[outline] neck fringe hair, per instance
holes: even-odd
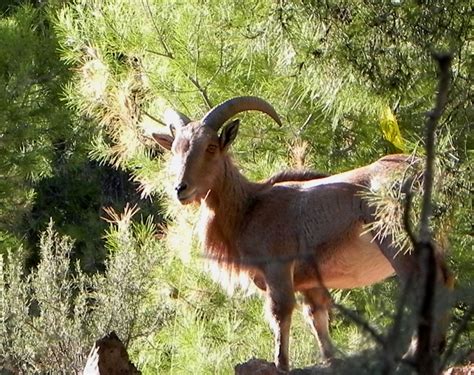
[[[250,293],[256,290],[251,280],[252,267],[242,263],[236,244],[235,234],[239,233],[245,223],[244,218],[246,213],[254,204],[258,193],[270,188],[275,184],[280,182],[303,181],[327,177],[327,174],[308,170],[291,170],[278,173],[261,183],[253,183],[248,181],[238,170],[229,156],[224,159],[224,171],[222,179],[216,182],[215,186],[201,203],[201,213],[200,224],[201,242],[205,255],[208,260],[208,267],[213,279],[221,284],[230,295],[238,287]]]

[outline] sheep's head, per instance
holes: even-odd
[[[244,111],[255,110],[266,113],[281,125],[281,121],[272,106],[262,99],[255,97],[237,97],[226,101],[212,109],[199,121],[192,121],[180,112],[169,110],[165,113],[165,120],[171,131],[171,135],[155,133],[153,137],[160,146],[172,152],[172,162],[171,169],[175,176],[175,183],[174,187],[178,200],[184,205],[202,199],[212,187],[216,179],[224,173],[224,156],[237,134],[240,120],[234,120],[226,124],[224,123],[235,115]]]

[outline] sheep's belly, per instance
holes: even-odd
[[[319,262],[319,271],[325,287],[342,289],[360,287],[370,285],[385,279],[393,274],[394,270],[390,263],[368,233],[363,235],[338,244],[337,249],[325,249],[324,261]],[[310,273],[309,275],[306,267],[306,271],[304,277],[298,277],[298,270],[296,270],[295,277],[296,288],[300,290],[320,286],[319,278],[316,271]],[[313,271],[317,268],[312,267]]]

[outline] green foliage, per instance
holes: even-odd
[[[203,272],[196,250],[196,212],[171,204],[165,196],[170,182],[169,170],[148,136],[154,131],[164,129],[158,122],[167,105],[198,119],[213,105],[236,95],[259,95],[273,104],[285,122],[280,129],[262,115],[246,114],[233,153],[247,176],[258,180],[287,167],[310,167],[332,173],[369,163],[380,156],[401,149],[421,155],[425,112],[432,107],[437,76],[430,58],[431,50],[448,49],[454,54],[453,79],[447,110],[438,131],[439,171],[434,214],[438,228],[449,236],[450,266],[457,273],[461,292],[455,313],[454,330],[464,307],[472,303],[468,291],[472,287],[470,205],[472,107],[469,89],[469,4],[466,0],[429,2],[401,1],[343,1],[271,2],[128,0],[53,0],[20,7],[17,1],[8,1],[0,20],[0,253],[8,254],[2,264],[2,304],[1,347],[11,365],[31,366],[26,371],[46,371],[62,364],[78,370],[93,341],[113,328],[128,343],[134,359],[146,373],[229,373],[234,365],[253,356],[271,358],[271,334],[263,318],[260,299],[238,293],[230,299]],[[397,288],[393,282],[357,291],[335,291],[336,301],[361,313],[382,332],[390,321]],[[169,221],[159,232],[164,241],[158,242],[151,221],[136,225],[130,221],[131,210],[124,216],[112,214],[113,225],[104,237],[105,224],[99,220],[104,206],[122,207],[139,200],[132,192],[138,184],[142,197],[154,196],[158,204],[139,203],[145,216],[153,209]],[[373,347],[364,330],[336,311],[331,328],[339,348],[348,356]],[[295,366],[312,364],[318,357],[313,340],[300,315],[295,313],[291,354]],[[26,254],[35,250],[38,232],[52,216],[58,231],[75,239],[75,245],[49,230],[43,237],[38,268],[30,273],[22,267]],[[472,324],[458,346],[472,347]],[[169,262],[162,259],[164,247],[175,257]],[[17,251],[22,238],[28,239],[25,250]],[[58,336],[51,335],[48,325],[58,326]],[[101,269],[105,273],[85,274],[83,270]]]
[[[81,260],[81,267],[88,272],[93,272],[103,269],[107,251],[104,246],[103,235],[107,225],[101,218],[104,214],[103,208],[111,206],[118,210],[123,209],[128,202],[135,205],[139,201],[143,216],[156,213],[156,206],[149,201],[140,201],[139,195],[136,191],[137,185],[131,182],[127,173],[115,170],[108,166],[101,166],[84,158],[81,163],[60,165],[53,176],[43,179],[35,185],[36,194],[33,206],[30,213],[24,220],[22,225],[27,235],[27,244],[34,250],[40,233],[51,217],[58,231],[62,234],[72,237],[75,241],[72,258]],[[37,259],[37,253],[33,250],[30,262],[34,264]]]
[[[24,218],[28,216],[36,198],[38,183],[52,175],[66,165],[70,168],[85,156],[86,141],[88,137],[87,130],[81,127],[85,122],[79,123],[61,101],[62,87],[70,75],[58,58],[55,37],[50,33],[46,13],[30,6],[20,6],[13,9],[8,16],[0,18],[0,96],[0,243],[2,250],[6,248],[15,248],[23,234],[21,230]]]
[[[402,149],[420,154],[425,111],[432,107],[437,76],[430,55],[433,49],[450,49],[454,55],[455,67],[447,112],[439,129],[441,170],[436,206],[440,208],[440,227],[454,239],[453,243],[471,243],[462,227],[454,224],[465,210],[460,204],[468,195],[468,188],[457,188],[460,181],[467,180],[466,166],[470,163],[466,148],[469,137],[465,124],[472,118],[466,87],[468,74],[468,3],[444,1],[436,4],[413,2],[312,1],[299,4],[292,2],[261,2],[251,5],[243,2],[219,1],[206,2],[146,1],[137,2],[110,0],[98,2],[76,1],[61,9],[56,15],[55,28],[60,42],[62,59],[77,70],[65,93],[72,109],[97,121],[99,130],[91,157],[129,171],[140,184],[144,195],[165,192],[169,177],[164,158],[150,160],[156,153],[147,150],[152,144],[146,136],[162,127],[152,119],[160,118],[165,106],[175,107],[194,118],[200,118],[211,106],[232,96],[250,94],[264,97],[275,106],[284,120],[284,126],[279,128],[260,115],[246,115],[233,151],[246,176],[259,180],[287,166],[311,166],[324,171],[335,172],[367,163],[382,155]],[[166,371],[170,373],[231,371],[232,364],[258,354],[268,358],[271,350],[267,340],[251,340],[266,331],[255,300],[244,301],[239,294],[229,301],[202,276],[194,262],[196,212],[165,202],[164,212],[171,220],[165,231],[167,248],[191,262],[184,272],[180,262],[173,263],[168,280],[178,289],[176,299],[178,315],[173,323],[156,334],[156,348],[136,354],[146,372]],[[386,326],[395,287],[374,287],[370,290],[339,294],[345,304],[366,312],[368,319],[381,327]],[[334,327],[336,339],[349,352],[356,351],[366,339],[361,330],[344,319]],[[295,364],[313,363],[312,339],[305,335],[305,340],[293,340]],[[453,262],[460,264],[473,258],[462,250],[452,249]],[[253,315],[253,322],[247,326],[245,311]],[[298,324],[295,329],[299,334],[303,328]],[[177,275],[185,279],[177,282]]]
[[[468,70],[465,57],[467,49],[467,7],[440,4],[432,18],[429,5],[383,3],[375,2],[360,6],[348,1],[342,4],[311,2],[304,5],[260,3],[249,8],[246,4],[210,2],[203,6],[193,2],[148,1],[137,4],[125,1],[80,2],[60,11],[56,25],[64,59],[80,69],[68,91],[69,102],[80,111],[96,117],[107,132],[99,136],[109,147],[102,146],[95,157],[125,166],[144,152],[140,145],[140,133],[150,132],[153,127],[147,114],[159,117],[166,105],[174,106],[196,118],[202,116],[210,106],[232,96],[249,93],[261,96],[273,103],[285,121],[284,129],[275,129],[273,124],[256,116],[246,117],[236,150],[247,170],[268,151],[278,159],[286,157],[285,140],[307,140],[313,147],[309,162],[322,168],[334,170],[363,163],[379,154],[396,150],[396,146],[390,144],[377,123],[383,120],[383,112],[390,108],[398,120],[402,134],[410,142],[409,151],[416,147],[424,121],[422,113],[431,107],[436,77],[430,55],[431,49],[451,47],[455,54],[456,70],[449,108],[456,115],[447,120],[457,129],[457,141],[464,142],[468,133],[462,129],[468,114],[468,96],[463,88]],[[444,8],[453,15],[448,29],[439,9]],[[425,37],[431,30],[436,30],[430,38]]]
[[[271,358],[273,349],[273,340],[272,335],[264,318],[262,300],[258,295],[247,296],[240,291],[230,297],[203,272],[203,262],[194,260],[184,263],[176,260],[167,266],[171,271],[168,280],[172,300],[176,310],[176,316],[154,335],[153,340],[154,344],[137,353],[136,362],[145,374],[161,373],[166,374],[196,373],[201,374],[225,374],[232,373],[233,367],[238,363],[244,362],[251,357]],[[297,323],[292,333],[294,346],[292,350],[296,364],[303,365],[311,362],[315,356],[314,339],[307,328],[302,326],[301,314],[295,313]],[[305,342],[299,342],[305,336]]]
[[[63,98],[63,91],[71,77],[71,72],[60,60],[57,52],[58,44],[51,25],[51,18],[56,9],[61,9],[62,2],[51,1],[47,4],[19,5],[10,3],[7,13],[0,18],[1,37],[0,64],[0,123],[0,252],[23,245],[30,256],[29,264],[38,261],[35,247],[41,231],[52,216],[59,231],[74,238],[76,243],[72,257],[81,259],[83,267],[90,272],[102,268],[105,255],[102,237],[105,225],[100,219],[102,206],[124,207],[126,202],[139,200],[135,185],[129,182],[127,173],[100,166],[88,159],[92,140],[96,132],[93,122],[68,108]],[[144,202],[140,205],[149,213],[150,202]]]
[[[11,251],[0,259],[0,355],[2,359],[0,365],[19,373],[76,373],[82,370],[87,356],[94,341],[108,332],[115,330],[126,345],[133,347],[149,334],[157,331],[171,312],[157,285],[159,285],[152,272],[164,261],[163,252],[154,238],[155,227],[150,220],[143,223],[132,223],[127,212],[116,216],[117,221],[110,226],[107,236],[110,254],[104,274],[86,275],[77,264],[71,264],[70,256],[74,245],[70,238],[57,235],[51,223],[41,237],[40,246],[40,261],[37,268],[28,274],[24,268],[25,254],[23,250]]]

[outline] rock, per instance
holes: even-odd
[[[111,333],[96,341],[90,353],[83,371],[83,375],[139,375],[140,373],[130,361],[125,347],[118,337],[115,332],[111,332]]]
[[[277,369],[274,363],[265,360],[253,358],[248,361],[244,363],[235,366],[235,375],[304,375],[328,375],[338,373],[333,371],[334,369],[327,365],[319,366],[315,366],[302,369],[295,369],[290,371],[289,373],[281,371]]]
[[[466,357],[465,365],[463,366],[455,366],[448,369],[443,372],[443,375],[474,375],[474,350],[471,350]]]
[[[280,375],[285,373],[279,371],[276,367],[274,363],[259,359],[253,358],[248,361],[244,363],[236,365],[234,369],[235,371],[235,375]]]

